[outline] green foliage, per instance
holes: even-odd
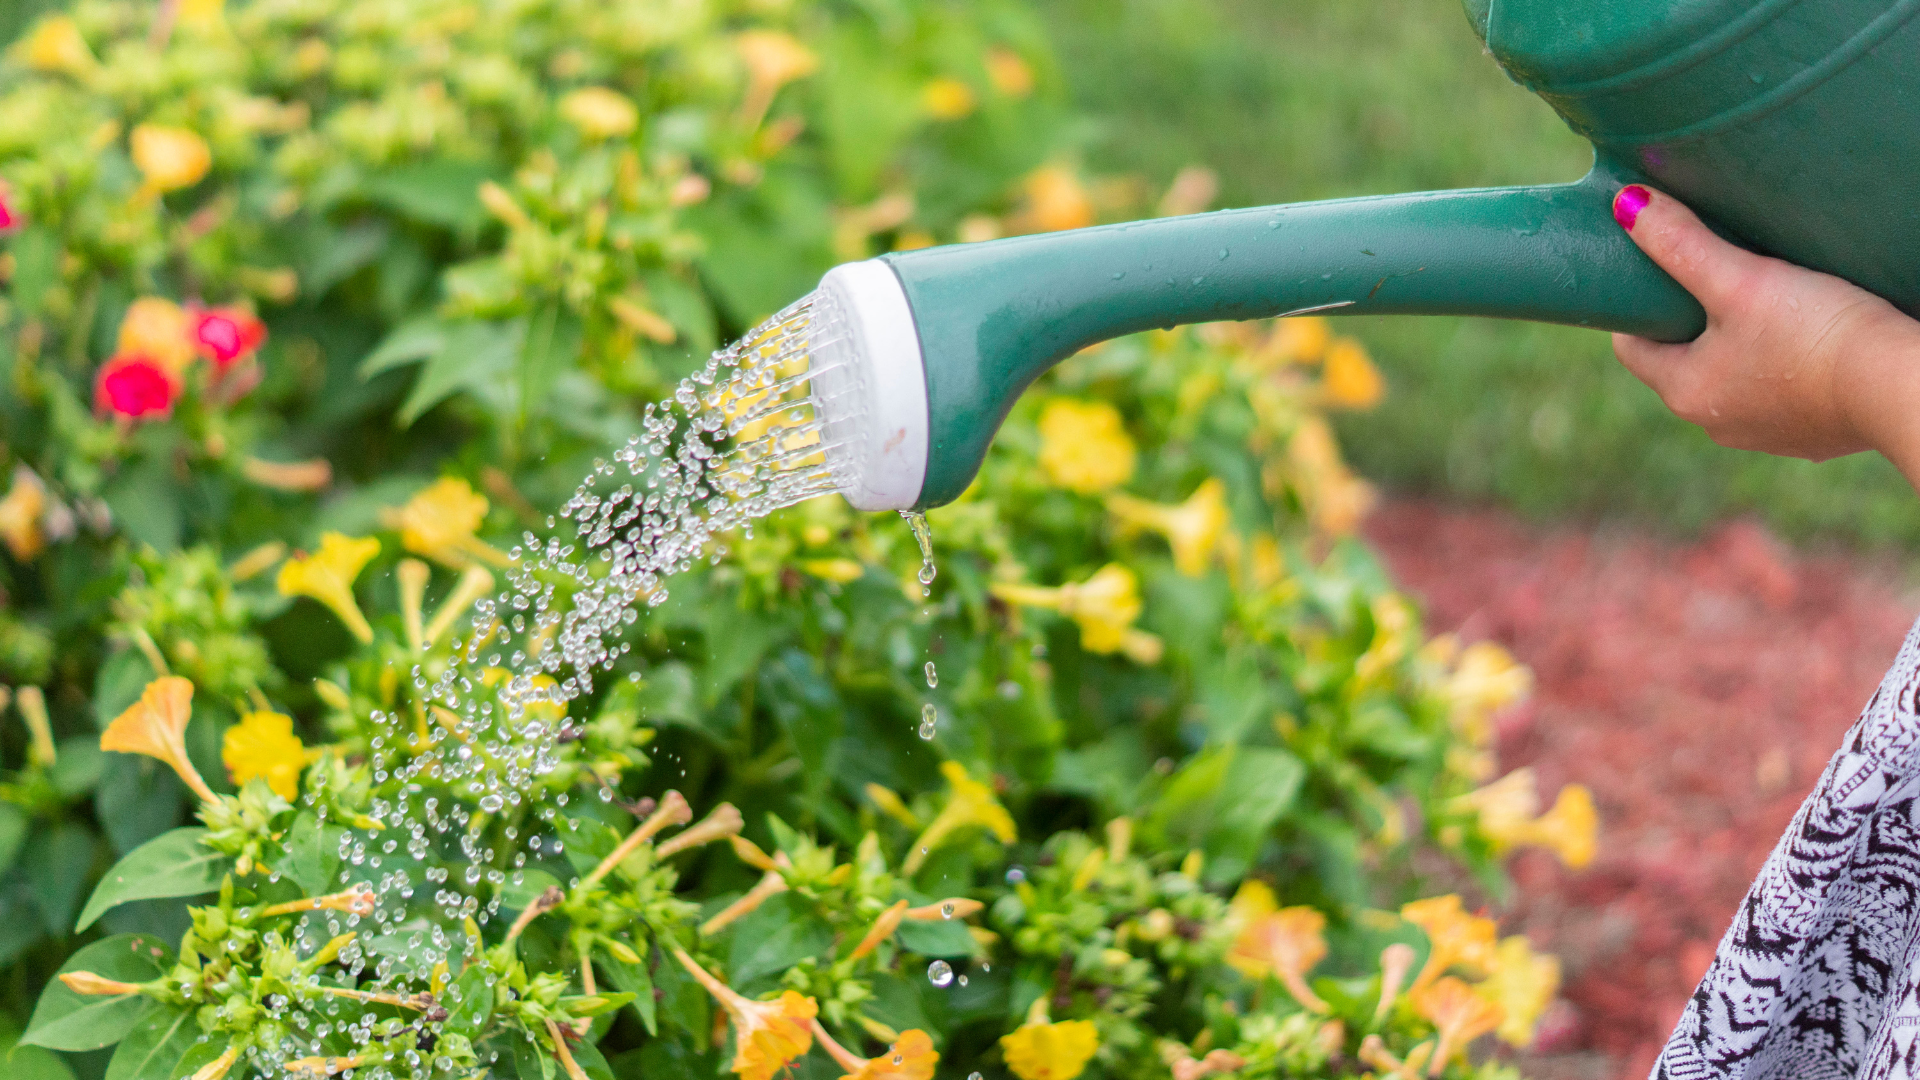
[[[798,1058],[803,1006],[858,1057],[923,1037],[946,1073],[1003,1068],[1031,1080],[1041,1030],[1090,1057],[1090,1075],[1156,1078],[1215,1049],[1258,1075],[1351,1075],[1417,1049],[1436,1024],[1382,977],[1377,913],[1424,891],[1412,861],[1424,849],[1497,886],[1500,835],[1468,795],[1489,777],[1487,714],[1519,693],[1510,661],[1475,668],[1434,642],[1349,532],[1369,492],[1344,466],[1320,412],[1330,396],[1290,329],[1220,328],[1123,340],[1063,367],[1017,408],[972,492],[932,516],[939,575],[926,590],[909,525],[816,499],[773,515],[679,575],[611,639],[606,670],[522,674],[527,657],[486,657],[469,613],[505,581],[568,612],[600,571],[550,514],[715,344],[805,291],[831,262],[1021,224],[1022,181],[1071,138],[1037,19],[1019,2],[653,4],[650,0],[284,0],[159,6],[80,0],[71,19],[38,22],[0,71],[0,198],[24,223],[7,238],[0,423],[12,485],[0,505],[0,673],[16,688],[0,744],[0,955],[25,1043],[73,1054],[88,1080],[277,1075],[620,1077],[709,1074],[751,1054]],[[540,734],[476,743],[428,690],[443,683]],[[439,765],[508,751],[506,794],[483,798]],[[1335,945],[1314,991],[1259,944],[1284,922],[1310,970]],[[141,364],[165,402],[148,410],[106,379]],[[548,638],[496,607],[535,654]],[[1072,170],[1054,167],[1051,190],[1083,198]],[[219,345],[259,319],[265,344]],[[1094,416],[1105,445],[1063,429]]]

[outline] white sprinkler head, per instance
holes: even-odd
[[[926,474],[930,423],[923,353],[906,293],[892,268],[881,259],[839,265],[824,276],[818,288],[809,330],[810,389],[836,487],[854,508],[865,511],[908,510],[918,503]]]

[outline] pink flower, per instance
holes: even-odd
[[[234,363],[256,350],[265,340],[267,333],[264,324],[250,312],[235,306],[193,310],[190,334],[199,352],[212,362],[218,371],[223,373]]]
[[[23,224],[24,217],[16,207],[11,192],[4,183],[0,183],[0,233],[10,232]]]
[[[144,355],[122,353],[108,360],[100,369],[95,382],[95,403],[98,411],[132,419],[166,415],[170,412],[181,391],[181,384],[160,363]]]

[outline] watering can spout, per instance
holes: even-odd
[[[1225,211],[898,253],[835,269],[822,283],[823,348],[836,358],[820,399],[829,430],[849,446],[837,468],[843,493],[860,509],[920,509],[951,502],[971,483],[1000,424],[1021,392],[1046,369],[1082,348],[1120,335],[1181,324],[1314,313],[1479,315],[1584,326],[1671,341],[1691,340],[1705,325],[1698,303],[1644,255],[1611,217],[1612,198],[1630,178],[1603,163],[1578,183],[1545,186],[1432,192]]]

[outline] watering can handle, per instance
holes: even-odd
[[[1422,314],[1487,316],[1583,326],[1670,341],[1692,340],[1706,325],[1699,303],[1646,257],[1610,216],[1613,195],[1632,178],[1602,162],[1581,182],[1546,186],[1430,192],[1224,211],[884,255],[901,281],[923,350],[932,443],[920,506],[937,505],[955,498],[972,478],[1011,403],[1042,371],[1087,345],[1128,333],[1189,323],[1307,314]]]

